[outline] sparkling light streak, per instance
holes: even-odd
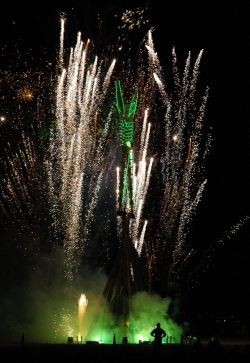
[[[27,233],[38,241],[46,240],[47,234],[44,224],[46,220],[45,165],[45,153],[44,146],[46,142],[47,134],[47,119],[53,115],[53,107],[50,107],[50,99],[52,90],[50,76],[50,64],[47,64],[46,73],[36,68],[32,69],[25,64],[24,68],[18,63],[22,61],[17,57],[16,63],[16,68],[9,67],[8,71],[0,70],[0,91],[2,95],[2,107],[6,108],[7,114],[1,117],[1,121],[6,128],[1,130],[1,144],[3,151],[0,161],[2,174],[0,179],[1,197],[0,206],[10,224],[14,227],[14,231],[20,234],[20,238]],[[20,247],[25,249],[27,241],[24,241],[24,246]],[[44,94],[45,87],[48,91]]]
[[[93,220],[93,214],[98,198],[98,194],[102,180],[101,162],[103,147],[108,131],[111,115],[105,122],[102,136],[97,143],[95,130],[98,112],[107,92],[115,62],[113,61],[106,75],[102,75],[97,56],[92,64],[88,62],[86,57],[89,40],[84,49],[80,33],[78,33],[76,45],[71,51],[68,65],[58,77],[56,115],[56,121],[51,133],[50,144],[50,157],[48,170],[50,189],[51,212],[54,218],[54,225],[57,235],[63,235],[63,242],[66,255],[65,262],[65,273],[68,279],[73,279],[74,275],[78,270],[85,245],[88,241],[91,224]],[[85,217],[82,223],[81,216],[83,211],[82,202],[82,197],[87,191],[88,197],[84,209],[86,210]],[[63,20],[62,22],[60,55],[63,54]],[[79,233],[82,225],[83,236]],[[62,55],[59,62],[63,64]]]
[[[81,337],[82,335],[83,322],[84,316],[88,303],[88,301],[85,294],[81,294],[81,295],[78,301],[78,337]]]
[[[203,162],[210,146],[210,135],[204,151],[202,131],[205,114],[205,107],[208,96],[208,88],[206,91],[201,104],[197,111],[196,101],[194,97],[202,51],[199,54],[194,66],[193,73],[189,75],[191,55],[188,55],[182,80],[179,76],[175,48],[173,52],[174,91],[172,97],[167,94],[158,57],[154,50],[150,33],[147,47],[152,71],[166,109],[165,113],[164,128],[165,137],[164,148],[161,159],[162,167],[163,186],[158,185],[158,190],[160,203],[159,214],[152,216],[157,230],[155,241],[152,240],[151,253],[156,254],[155,262],[162,258],[166,264],[165,277],[155,274],[156,279],[167,279],[169,284],[178,277],[179,266],[187,263],[187,256],[190,256],[186,240],[189,226],[195,213],[197,205],[201,198],[206,181],[203,176]]]

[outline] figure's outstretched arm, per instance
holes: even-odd
[[[122,91],[121,85],[119,80],[115,81],[116,99],[116,103],[115,103],[119,116],[120,114],[124,115],[125,113],[125,109],[123,96]]]

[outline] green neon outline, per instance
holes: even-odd
[[[128,206],[135,204],[134,199],[134,191],[135,183],[133,173],[134,156],[134,152],[131,150],[133,141],[134,131],[134,124],[133,119],[136,113],[138,104],[138,93],[133,95],[128,107],[125,106],[121,84],[118,79],[115,83],[115,95],[116,97],[115,104],[119,117],[119,136],[121,145],[126,148],[122,153],[126,152],[126,157],[124,154],[124,159],[126,158],[124,170],[123,175],[123,179],[120,198],[122,205],[126,202]],[[129,111],[126,113],[126,109]],[[131,178],[131,180],[128,179]]]

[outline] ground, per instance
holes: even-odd
[[[234,362],[250,362],[250,341],[234,341],[220,343],[219,348],[211,347],[207,341],[203,341],[201,350],[196,350],[193,345],[177,345],[163,344],[159,356],[154,356],[152,344],[118,344],[115,346],[111,345],[91,344],[55,344],[43,344],[31,345],[25,344],[22,348],[21,344],[18,346],[5,346],[0,347],[0,356],[2,361],[7,362],[39,362],[50,361],[63,363],[64,362],[76,362],[78,361],[92,363],[99,361],[103,363],[108,362],[136,362],[140,363],[147,362],[183,362],[187,363],[204,362],[223,362],[227,363]]]

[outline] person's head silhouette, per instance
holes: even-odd
[[[160,323],[157,323],[157,328],[160,328]]]

